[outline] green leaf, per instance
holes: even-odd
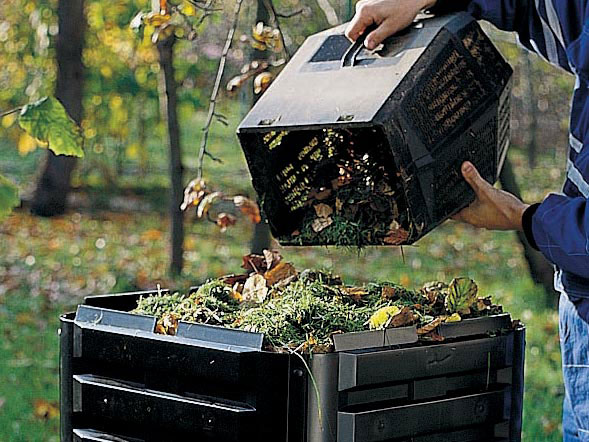
[[[19,122],[20,126],[32,136],[44,142],[48,143],[48,148],[58,155],[67,155],[79,157],[85,156],[82,149],[83,139],[80,129],[74,121],[70,118],[62,104],[55,97],[46,97],[36,102],[25,105],[20,113]]]
[[[18,194],[18,190],[16,186],[9,180],[5,176],[0,175],[0,220],[4,219],[7,216],[11,213],[13,208],[18,206],[20,204],[20,200]]]

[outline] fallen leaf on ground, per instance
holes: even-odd
[[[320,217],[322,218],[317,218],[313,221],[312,226],[313,231],[317,233],[321,232],[321,231],[330,226],[333,222],[332,218],[324,218]]]
[[[391,300],[397,297],[396,290],[394,287],[388,286],[383,286],[382,289],[381,294],[382,298]]]
[[[281,262],[271,269],[267,271],[264,275],[268,285],[271,286],[279,282],[297,274],[295,267],[291,263],[285,262]]]
[[[391,317],[390,321],[387,325],[387,327],[399,327],[411,325],[415,322],[415,315],[409,307],[405,306],[398,313]]]
[[[446,318],[444,322],[448,323],[459,322],[462,320],[462,319],[460,315],[461,314],[455,313]]]
[[[443,317],[437,317],[429,323],[420,328],[417,329],[417,334],[420,335],[424,335],[431,332],[437,328],[443,321]]]
[[[59,409],[57,401],[48,401],[45,399],[35,399],[33,402],[34,416],[39,419],[50,420],[48,419],[53,419],[59,416]]]
[[[249,254],[242,257],[242,268],[246,270],[251,272],[262,273],[267,270],[266,264],[266,260],[265,256],[256,254]]]
[[[267,282],[263,275],[258,274],[254,274],[246,280],[241,296],[242,296],[244,302],[252,301],[258,303],[263,302],[266,298],[268,291]]]
[[[321,203],[314,206],[314,210],[315,210],[317,216],[321,218],[327,218],[331,215],[333,214],[333,210],[330,206],[326,204]]]
[[[401,309],[397,306],[386,306],[379,309],[369,318],[368,323],[371,329],[375,329],[386,328],[391,318],[400,313]]]
[[[360,301],[362,297],[368,295],[368,291],[365,289],[361,287],[346,287],[342,289],[345,292],[356,301]]]
[[[281,262],[282,258],[279,252],[275,251],[271,251],[264,248],[263,253],[266,263],[266,270],[270,270]]]
[[[409,232],[402,228],[398,222],[394,220],[390,225],[386,237],[382,240],[386,244],[395,245],[399,245],[405,242],[409,237]]]

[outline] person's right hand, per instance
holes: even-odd
[[[356,5],[356,13],[345,32],[346,35],[350,40],[355,41],[364,33],[366,29],[372,25],[377,25],[376,29],[368,34],[364,43],[367,48],[371,50],[376,48],[379,45],[388,37],[410,25],[420,11],[433,6],[436,0],[359,0]]]

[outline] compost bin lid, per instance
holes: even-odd
[[[420,16],[411,27],[387,39],[381,47],[372,52],[362,47],[347,66],[342,62],[352,44],[344,35],[346,24],[328,30],[311,36],[307,39],[278,77],[240,124],[238,131],[244,132],[266,126],[273,128],[345,123],[366,123],[372,121],[386,101],[441,29],[458,15],[454,14],[442,17]],[[474,20],[466,14],[462,14],[465,20]]]

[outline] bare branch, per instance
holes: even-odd
[[[0,113],[0,118],[14,113],[19,112],[21,111],[23,107],[18,107],[13,109],[1,112]]]
[[[286,45],[283,32],[280,26],[279,17],[277,13],[272,0],[264,0],[264,4],[269,14],[275,28],[278,29],[282,43],[286,61],[289,62],[291,55]]]
[[[281,18],[288,19],[304,13],[305,12],[305,8],[300,8],[302,9],[299,9],[289,13],[281,13],[277,12],[275,13],[276,17]]]
[[[212,155],[207,151],[207,144],[210,132],[211,125],[215,116],[215,112],[218,95],[229,51],[238,25],[239,17],[243,0],[236,0],[235,4],[232,24],[228,32],[222,54],[220,59],[216,77],[209,104],[209,108],[206,122],[203,131],[203,135],[201,142],[198,160],[198,179],[202,178],[204,157],[209,156],[212,160],[221,161]]]

